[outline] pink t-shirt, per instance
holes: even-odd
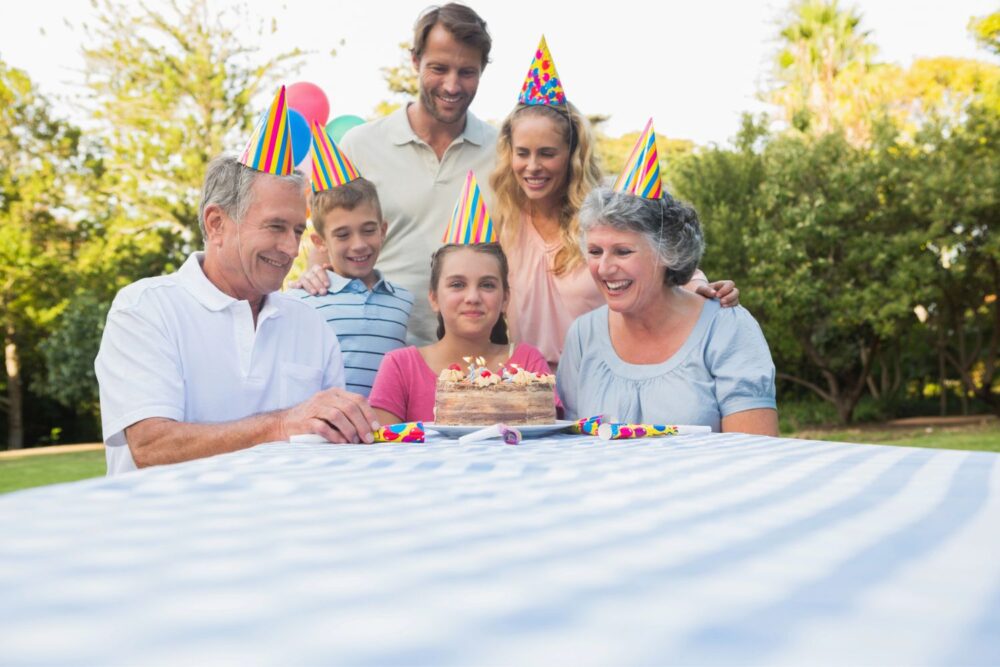
[[[537,347],[551,366],[557,365],[563,350],[565,337],[569,327],[576,318],[603,305],[605,301],[584,264],[558,277],[551,272],[552,261],[560,247],[558,243],[547,246],[530,221],[522,215],[519,233],[513,248],[503,248],[509,260],[511,291],[511,300],[508,310],[508,323],[513,340],[527,342]]]
[[[433,421],[437,376],[426,363],[416,347],[410,346],[388,352],[381,363],[368,400],[372,407],[384,410],[400,417],[402,421]],[[518,344],[508,361],[535,373],[551,373],[550,368],[538,350],[530,345]],[[557,408],[562,406],[556,397]]]

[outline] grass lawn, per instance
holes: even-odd
[[[995,420],[985,425],[911,428],[888,427],[884,425],[871,425],[862,427],[841,429],[803,430],[790,436],[807,439],[980,451],[1000,452],[1000,421]],[[37,455],[0,459],[0,493],[39,486],[101,476],[105,474],[105,455],[103,450]]]
[[[858,428],[815,431],[805,430],[795,433],[792,437],[808,439],[937,448],[994,452],[1000,452],[1000,423],[995,421],[985,425],[954,427],[896,428],[888,428],[883,425],[874,425]]]
[[[104,475],[106,470],[105,454],[102,450],[53,454],[41,454],[0,459],[0,493],[57,483],[73,481]]]

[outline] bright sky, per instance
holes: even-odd
[[[583,3],[530,0],[467,0],[487,22],[494,40],[492,63],[485,72],[472,110],[483,119],[501,120],[513,106],[539,37],[544,32],[568,96],[584,113],[611,114],[606,130],[613,135],[639,130],[650,115],[660,135],[704,142],[724,142],[737,132],[740,112],[765,110],[755,97],[769,71],[777,24],[788,3],[780,0],[711,1],[673,0],[617,0],[592,4],[601,11],[582,9]],[[294,80],[311,81],[324,89],[331,101],[331,117],[350,113],[366,117],[388,93],[379,69],[399,62],[398,43],[411,38],[412,24],[427,2],[379,1],[248,0],[251,13],[277,18],[279,29],[264,46],[274,52],[296,47],[314,50]],[[0,59],[27,71],[46,94],[68,100],[58,106],[67,115],[74,113],[73,97],[80,94],[80,24],[93,14],[88,0],[37,0],[28,11],[13,13],[8,6],[0,23]],[[996,8],[992,0],[862,0],[856,4],[880,49],[880,60],[907,65],[916,57],[944,55],[988,59],[990,55],[976,47],[966,28],[970,17],[988,14]],[[336,46],[337,57],[328,54]]]

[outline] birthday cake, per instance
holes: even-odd
[[[536,374],[512,364],[505,365],[495,372],[485,367],[482,359],[476,359],[465,372],[456,363],[443,370],[436,381],[435,423],[446,425],[487,425],[501,423],[509,425],[552,424],[556,419],[554,392],[555,377],[549,374]]]

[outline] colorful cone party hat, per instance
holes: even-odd
[[[526,105],[566,105],[566,97],[544,37],[542,36],[522,88],[519,98],[519,103]]]
[[[242,164],[255,170],[275,175],[290,175],[294,169],[292,148],[291,128],[289,123],[286,96],[286,88],[282,86],[267,112],[261,116],[240,158]]]
[[[461,194],[456,204],[450,221],[442,241],[443,243],[464,244],[492,243],[497,241],[496,231],[492,220],[487,210],[479,186],[473,173],[470,169]]]
[[[316,193],[343,185],[360,178],[359,172],[322,127],[314,121],[312,129],[312,191]]]
[[[612,189],[617,192],[622,192],[649,199],[659,199],[663,192],[657,153],[655,133],[650,118],[640,136],[622,172],[616,181]]]

